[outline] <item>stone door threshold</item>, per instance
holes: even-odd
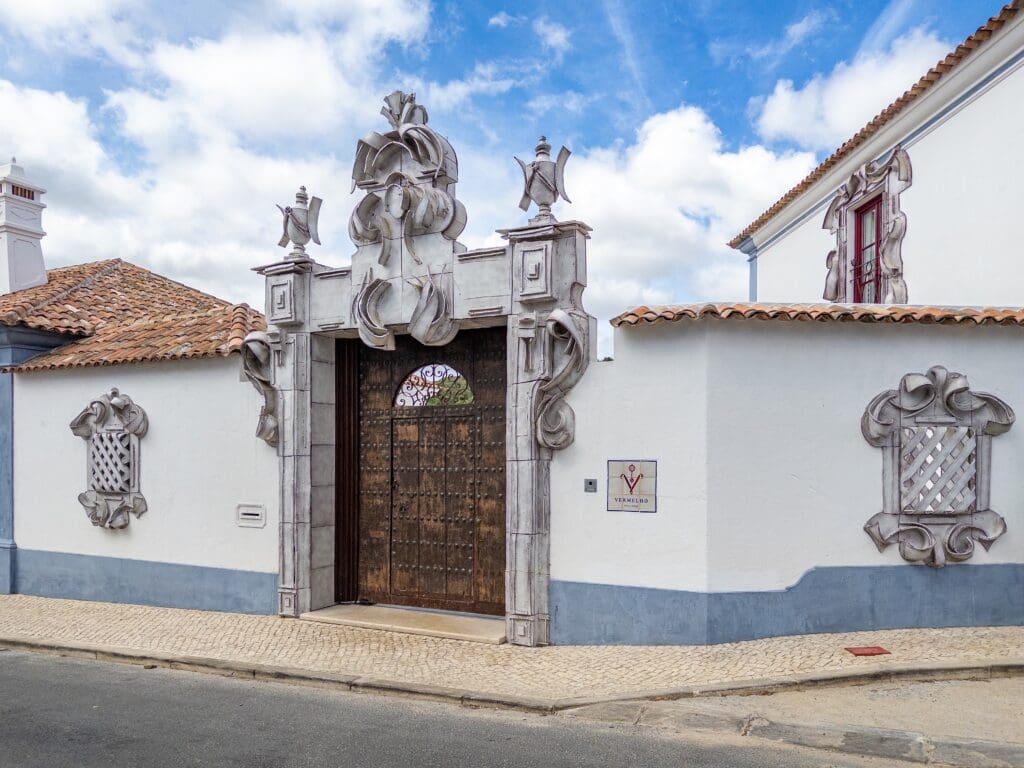
[[[300,619],[362,628],[429,636],[489,644],[500,644],[506,641],[505,622],[503,618],[451,612],[382,605],[340,604],[302,614]]]

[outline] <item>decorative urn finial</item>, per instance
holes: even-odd
[[[277,206],[283,216],[283,233],[278,243],[279,247],[286,247],[290,241],[294,246],[287,259],[297,261],[306,261],[310,258],[306,255],[305,245],[311,240],[318,245],[322,244],[318,235],[318,218],[322,200],[314,195],[311,199],[307,192],[305,186],[300,186],[295,196],[295,202],[293,206]]]
[[[535,149],[535,159],[528,165],[517,157],[515,159],[522,169],[524,180],[524,190],[519,205],[522,210],[528,211],[531,199],[538,207],[537,215],[529,220],[535,224],[554,222],[555,220],[551,213],[551,206],[560,197],[568,202],[572,202],[566,193],[564,181],[564,167],[571,153],[565,146],[561,147],[556,161],[552,161],[550,155],[551,146],[547,141],[545,136],[540,136]]]

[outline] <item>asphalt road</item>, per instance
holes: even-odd
[[[4,768],[234,766],[278,768],[297,766],[372,768],[415,766],[554,768],[585,766],[653,766],[755,768],[824,766],[874,768],[894,763],[763,744],[737,736],[701,735],[669,737],[624,725],[592,725],[561,717],[495,710],[472,710],[445,703],[302,687],[3,650],[0,654],[0,765]]]

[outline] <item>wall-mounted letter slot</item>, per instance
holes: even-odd
[[[241,503],[236,507],[236,524],[241,527],[256,527],[261,528],[265,526],[266,522],[266,516],[265,507],[262,505]]]

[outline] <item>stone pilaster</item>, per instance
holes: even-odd
[[[335,604],[335,548],[336,534],[335,511],[336,451],[336,389],[335,340],[319,334],[310,334],[310,341],[310,519],[310,606],[314,610]]]
[[[266,301],[268,322],[280,333],[280,345],[274,370],[274,384],[279,396],[279,430],[278,449],[281,481],[280,494],[279,578],[279,614],[286,616],[297,616],[311,609],[311,448],[311,376],[312,360],[311,337],[302,326],[308,312],[311,266],[308,260],[288,260],[258,269],[266,278]]]
[[[591,319],[579,304],[586,281],[586,243],[588,227],[578,222],[559,223],[554,220],[501,232],[510,242],[512,301],[507,330],[508,368],[506,471],[507,495],[506,602],[508,639],[511,643],[533,646],[549,643],[550,519],[550,467],[553,450],[571,444],[574,431],[572,410],[563,398],[590,362]]]

